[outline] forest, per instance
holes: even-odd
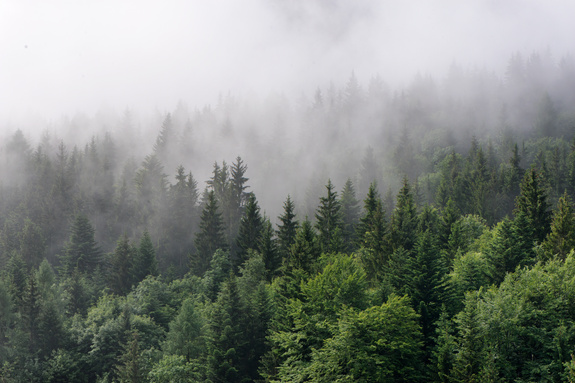
[[[569,54],[557,59],[545,51],[511,54],[505,73],[452,65],[444,79],[418,73],[408,85],[393,89],[378,75],[363,84],[352,71],[348,79],[294,100],[278,92],[265,97],[222,95],[215,104],[193,109],[181,102],[168,112],[102,111],[92,116],[79,113],[38,128],[39,135],[11,123],[3,127],[0,145],[0,382],[575,382],[575,61]]]

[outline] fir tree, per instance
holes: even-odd
[[[196,275],[203,275],[208,268],[214,252],[218,249],[226,250],[227,246],[224,235],[222,218],[215,195],[215,192],[212,190],[207,193],[207,200],[200,219],[200,230],[196,235],[195,241],[196,249],[196,253],[192,256],[191,265],[192,272]]]
[[[144,231],[140,240],[138,249],[133,254],[133,259],[131,273],[134,283],[138,283],[143,280],[146,276],[151,275],[155,276],[158,275],[158,270],[156,254],[150,235],[148,231]]]
[[[109,286],[114,294],[123,295],[127,294],[130,290],[134,281],[133,266],[135,251],[125,234],[119,238],[116,248],[110,259],[111,267],[109,275]]]
[[[357,232],[356,228],[359,221],[359,202],[356,198],[354,186],[350,179],[348,179],[341,193],[340,201],[342,218],[342,237],[344,244],[343,250],[348,253],[355,251],[357,240]]]
[[[308,273],[312,271],[313,266],[321,254],[321,248],[317,237],[310,221],[306,219],[303,222],[301,226],[297,231],[295,240],[290,250],[290,256],[287,260],[285,268],[288,270],[293,269],[300,269]]]
[[[282,259],[279,252],[276,238],[274,236],[275,232],[269,218],[264,219],[261,237],[258,248],[263,260],[267,273],[267,280],[270,281],[277,275],[281,265]]]
[[[556,256],[563,259],[575,248],[575,218],[571,200],[568,194],[565,192],[561,198],[559,199],[557,207],[554,213],[550,232],[543,243],[543,247],[546,252],[548,257],[554,257]]]
[[[72,225],[71,230],[70,238],[65,246],[64,255],[61,259],[63,269],[66,273],[71,274],[76,269],[83,273],[92,272],[101,264],[101,252],[94,238],[95,231],[86,215],[80,214],[75,219]]]
[[[533,230],[534,239],[541,244],[549,232],[551,219],[550,216],[549,205],[547,201],[547,195],[541,175],[533,167],[525,176],[521,185],[521,192],[516,201],[515,215],[524,214]]]
[[[238,250],[235,262],[236,267],[240,266],[247,259],[247,253],[249,249],[256,250],[259,248],[263,227],[263,223],[258,204],[255,195],[251,193],[246,204],[245,213],[241,220],[237,240],[237,246]]]
[[[342,222],[341,211],[341,206],[340,202],[337,198],[337,192],[334,191],[334,187],[330,180],[328,180],[328,184],[326,185],[327,195],[320,198],[320,205],[317,209],[315,217],[317,221],[316,226],[318,230],[318,238],[322,251],[326,253],[333,252],[337,252],[342,249],[334,248],[334,244],[338,244],[334,240],[339,230],[339,235],[341,235]]]
[[[403,180],[403,185],[397,196],[397,203],[391,218],[390,235],[391,243],[393,250],[397,250],[400,246],[409,251],[413,248],[415,241],[417,225],[417,214],[416,207],[409,182],[406,177]]]
[[[291,247],[295,241],[297,229],[299,228],[299,224],[297,220],[295,220],[295,206],[289,195],[284,203],[284,213],[278,217],[281,222],[278,226],[277,236],[278,238],[278,249],[282,258],[284,259],[288,257]]]

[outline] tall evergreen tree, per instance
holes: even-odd
[[[277,236],[278,238],[278,247],[281,257],[284,259],[288,257],[291,247],[295,241],[296,234],[299,224],[297,220],[295,220],[295,206],[289,195],[284,203],[284,213],[278,217],[281,222],[278,226]]]
[[[70,236],[69,240],[65,246],[64,254],[61,259],[63,269],[66,273],[71,274],[76,269],[83,273],[91,272],[101,265],[101,251],[96,242],[94,236],[95,232],[88,218],[82,214],[78,214],[72,224]]]
[[[120,295],[126,295],[130,290],[135,277],[132,272],[135,253],[135,249],[130,243],[126,235],[122,235],[119,239],[110,260],[111,268],[108,275],[109,281],[109,285],[113,293]]]
[[[377,192],[376,183],[371,183],[368,193],[364,202],[364,212],[357,229],[357,234],[360,247],[366,250],[365,254],[362,258],[367,274],[370,279],[379,279],[387,261],[387,223],[381,199]]]
[[[208,268],[214,252],[218,249],[226,250],[228,246],[225,239],[222,218],[216,198],[215,192],[212,190],[207,193],[207,199],[200,218],[200,230],[196,235],[195,241],[196,249],[196,253],[192,255],[191,264],[192,272],[196,275],[203,275]]]
[[[276,238],[275,237],[275,232],[269,218],[265,218],[263,224],[262,233],[259,245],[259,251],[262,257],[266,269],[268,282],[270,281],[277,275],[281,265],[282,259],[279,252]]]
[[[406,177],[403,180],[403,185],[397,196],[397,202],[391,218],[390,231],[390,238],[393,251],[401,247],[409,251],[414,247],[417,228],[417,211],[410,185]]]
[[[546,252],[548,257],[552,257],[557,256],[562,259],[566,258],[570,251],[575,250],[575,217],[571,200],[566,191],[560,199],[559,199],[557,207],[554,213],[550,232],[543,243],[543,247]]]
[[[342,234],[344,245],[344,251],[350,253],[355,250],[357,242],[357,232],[356,228],[359,222],[359,202],[356,198],[355,189],[351,180],[348,178],[341,193],[340,201],[342,217]]]
[[[132,268],[131,272],[134,283],[138,283],[143,280],[146,276],[151,275],[155,276],[158,275],[158,268],[156,254],[150,235],[148,231],[144,231],[140,240],[138,248],[133,254]]]
[[[533,230],[534,239],[540,243],[544,240],[550,230],[550,226],[551,218],[549,208],[549,204],[547,200],[547,194],[541,174],[532,167],[531,170],[525,174],[524,178],[521,184],[521,191],[516,200],[516,207],[514,213],[517,217],[520,213],[524,214]]]
[[[255,195],[250,192],[246,206],[244,215],[241,220],[237,240],[237,256],[235,260],[235,266],[238,267],[246,260],[249,249],[256,250],[259,248],[263,226],[263,222]]]
[[[320,198],[320,205],[317,209],[316,214],[316,227],[318,230],[318,239],[323,252],[339,252],[341,249],[334,246],[334,241],[338,235],[341,237],[342,224],[341,207],[340,201],[337,198],[337,193],[334,189],[334,187],[330,179],[325,187],[326,187],[327,192],[326,196]]]
[[[300,269],[306,272],[311,272],[313,266],[321,254],[321,248],[316,234],[310,221],[306,219],[297,231],[295,240],[290,250],[290,257],[286,260],[284,260],[287,270],[295,268],[296,269]]]

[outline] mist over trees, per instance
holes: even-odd
[[[44,127],[41,135],[17,127],[3,137],[0,149],[0,375],[3,381],[154,382],[181,381],[398,381],[571,381],[575,379],[572,287],[575,237],[573,202],[575,190],[575,60],[568,55],[557,58],[549,51],[511,54],[505,73],[452,65],[443,79],[419,73],[404,87],[394,88],[378,75],[363,81],[354,74],[294,100],[278,92],[264,97],[222,94],[214,105],[191,109],[181,102],[168,112],[108,111],[91,116],[76,114]]]

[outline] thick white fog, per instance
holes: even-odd
[[[501,72],[511,53],[549,50],[560,55],[573,49],[575,3],[567,0],[460,1],[456,0],[424,1],[334,1],[227,0],[205,1],[63,1],[5,0],[0,6],[0,121],[12,127],[34,115],[49,120],[81,111],[90,115],[103,108],[165,111],[173,109],[179,100],[194,108],[215,103],[219,93],[239,95],[280,92],[290,95],[312,95],[315,88],[346,79],[352,71],[364,82],[377,73],[390,85],[401,85],[418,72],[441,76],[453,61],[465,67],[478,66]]]

